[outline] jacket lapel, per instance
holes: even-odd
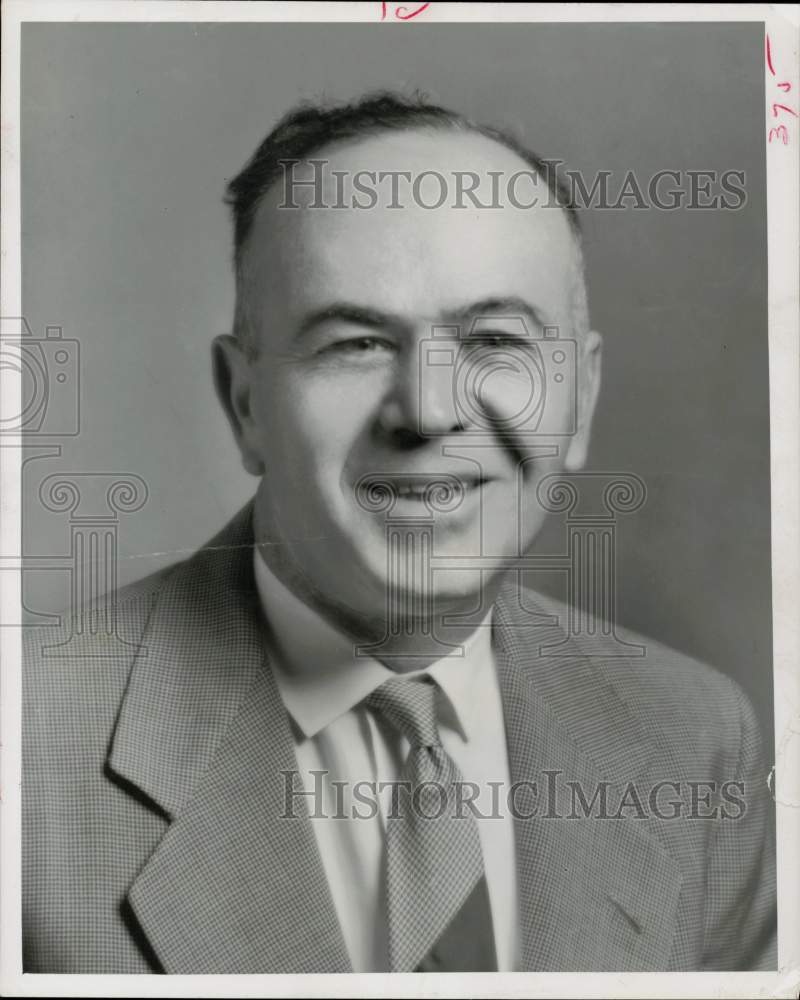
[[[288,783],[297,765],[288,721],[268,664],[252,570],[251,508],[249,504],[217,538],[169,577],[149,622],[120,714],[109,762],[113,771],[148,795],[172,820],[162,840],[137,877],[127,896],[132,910],[166,972],[240,973],[350,971],[350,965],[303,798],[291,798]]]
[[[667,968],[682,877],[677,864],[662,845],[648,819],[632,818],[636,810],[623,811],[621,819],[599,818],[599,801],[589,818],[567,818],[571,813],[583,816],[579,799],[576,810],[568,781],[577,783],[588,802],[605,781],[609,816],[616,813],[627,785],[645,772],[650,755],[647,739],[602,672],[602,660],[585,656],[572,644],[572,656],[551,656],[539,649],[554,642],[554,627],[532,627],[530,613],[521,609],[519,588],[511,582],[504,589],[495,609],[495,644],[506,725],[512,783],[536,782],[536,792],[524,785],[518,796],[515,830],[521,918],[523,970],[574,971],[626,971]],[[535,807],[536,817],[524,819]],[[647,791],[641,792],[646,809]]]
[[[287,810],[287,773],[298,769],[289,724],[268,664],[252,569],[251,504],[216,539],[170,576],[158,598],[134,665],[109,756],[110,769],[142,792],[172,820],[166,833],[130,888],[128,903],[167,973],[348,972],[351,968],[303,798]],[[508,583],[496,605],[495,638],[512,782],[537,782],[537,817],[515,820],[523,970],[635,970],[667,967],[680,888],[680,871],[645,820],[548,818],[548,770],[558,790],[554,812],[566,817],[572,809],[566,781],[579,783],[588,800],[604,780],[611,804],[619,802],[623,786],[644,772],[651,752],[646,738],[603,674],[602,663],[573,648],[572,656],[541,654],[540,647],[554,643],[553,627],[532,627],[515,583]],[[518,795],[519,812],[530,811],[534,800]]]

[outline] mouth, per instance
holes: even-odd
[[[366,476],[357,484],[356,491],[362,505],[373,510],[387,509],[398,502],[408,502],[427,506],[432,510],[445,511],[454,509],[471,496],[477,495],[484,486],[492,481],[489,477],[472,473],[462,474],[398,474],[391,474]]]
[[[465,493],[478,488],[488,481],[482,477],[476,476],[456,477],[421,479],[412,478],[410,480],[403,479],[391,482],[391,486],[399,497],[407,497],[423,499],[428,495],[452,490]]]

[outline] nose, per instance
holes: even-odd
[[[424,341],[398,358],[393,380],[382,402],[379,417],[379,424],[383,432],[397,439],[418,441],[457,432],[463,429],[456,405],[454,377],[455,356],[449,359],[446,351],[432,352]]]

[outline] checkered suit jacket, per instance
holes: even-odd
[[[117,635],[32,628],[25,637],[23,787],[23,906],[24,968],[41,973],[294,973],[347,972],[350,965],[308,818],[283,819],[283,771],[296,768],[291,730],[266,657],[251,564],[251,509],[249,505],[205,548],[189,560],[121,591],[116,608]],[[623,639],[647,646],[641,658],[620,658],[564,631],[565,609],[509,584],[496,602],[494,635],[513,781],[537,781],[541,791],[552,773],[557,793],[546,809],[555,816],[515,820],[524,970],[721,970],[775,968],[774,842],[757,726],[745,696],[729,679],[698,662],[626,632]],[[645,811],[626,807],[619,818],[569,817],[568,781],[578,782],[587,799],[606,786],[610,803],[637,796]],[[720,782],[743,781],[746,810],[739,819],[703,819],[723,799],[699,785],[692,819],[690,782]],[[668,781],[658,811],[671,816],[670,801],[680,801],[679,816],[660,819],[646,808],[655,783]],[[532,789],[518,798],[520,814],[532,811]]]

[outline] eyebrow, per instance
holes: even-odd
[[[343,322],[372,329],[408,329],[410,325],[408,319],[399,314],[385,311],[347,301],[338,301],[312,311],[303,318],[295,334],[299,339],[316,327],[329,322]],[[492,296],[443,312],[437,320],[443,324],[450,322],[462,323],[481,318],[508,318],[522,315],[540,327],[547,325],[547,318],[538,307],[518,296]]]
[[[329,322],[337,321],[375,329],[400,326],[404,327],[408,324],[398,315],[353,303],[343,301],[334,303],[308,313],[303,319],[296,332],[297,338],[301,337],[314,328]]]
[[[502,316],[504,318],[516,317],[521,315],[530,320],[537,326],[543,327],[548,324],[547,318],[539,308],[526,300],[518,296],[496,296],[482,299],[455,310],[448,311],[447,318],[457,321],[467,321],[479,318],[493,318]]]

